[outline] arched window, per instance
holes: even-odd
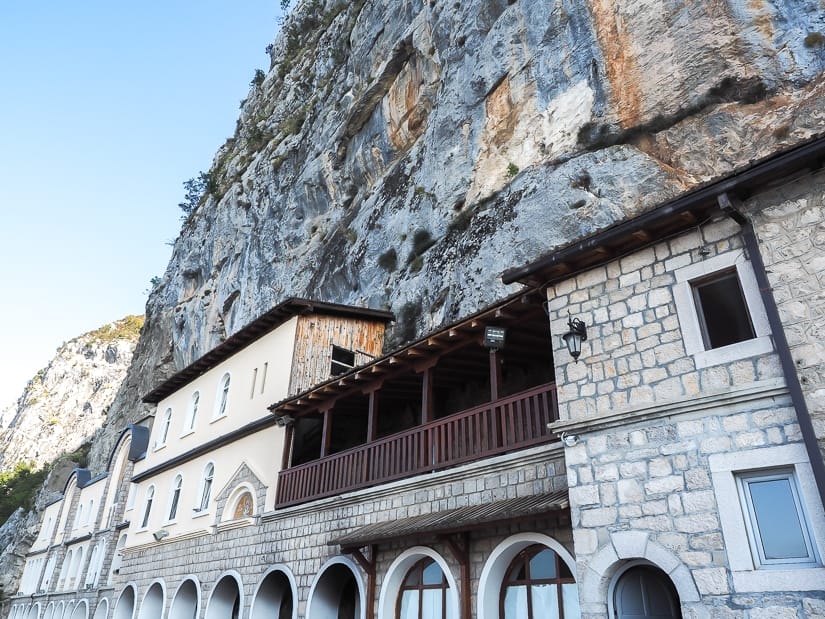
[[[82,522],[82,519],[84,511],[84,507],[82,503],[79,503],[75,518],[74,527],[72,528],[76,529],[80,527]]]
[[[75,554],[75,556],[68,581],[67,589],[77,589],[80,585],[79,578],[82,568],[84,553],[84,547],[80,546]]]
[[[426,557],[417,562],[408,572],[399,591],[396,614],[397,619],[448,619],[450,615],[447,600],[449,585],[445,576],[439,565],[432,558]]]
[[[200,396],[199,391],[195,391],[192,396],[188,410],[184,428],[184,433],[194,431],[198,411]]]
[[[174,479],[172,486],[168,519],[170,521],[175,520],[179,504],[182,487],[182,475],[178,474]]]
[[[122,551],[126,544],[127,538],[127,534],[123,533],[119,538],[113,554],[107,584],[111,586],[115,575],[119,574],[119,571],[122,564],[123,556]]]
[[[229,373],[225,373],[221,379],[219,386],[219,390],[216,404],[217,404],[214,417],[218,418],[226,415],[231,378]]]
[[[66,583],[67,579],[70,569],[73,557],[73,551],[74,550],[70,549],[65,556],[62,564],[58,581],[57,590],[62,591],[66,589]]]
[[[49,557],[44,574],[41,586],[41,590],[45,592],[50,591],[52,579],[56,564],[57,556],[53,554]]]
[[[85,526],[90,524],[94,525],[93,517],[94,509],[94,499],[90,499],[89,505],[84,523]]]
[[[502,619],[542,619],[546,617],[573,618],[577,619],[580,615],[577,591],[574,577],[564,561],[551,549],[535,543],[521,551],[512,561],[502,584],[500,600],[500,615]]]
[[[169,430],[171,424],[172,410],[171,408],[167,408],[162,418],[158,437],[155,444],[155,448],[157,449],[165,445],[167,441]]]
[[[201,488],[201,498],[200,503],[196,511],[203,511],[207,510],[209,505],[214,475],[214,464],[210,462],[205,467],[202,479]]]
[[[147,528],[150,516],[151,509],[154,497],[155,489],[154,485],[150,485],[146,493],[145,505],[143,518],[141,524],[141,528]]]
[[[105,551],[106,541],[105,539],[98,542],[93,551],[91,559],[90,558],[85,584],[94,586],[95,587],[98,585],[100,574],[105,556]]]

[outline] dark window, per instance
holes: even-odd
[[[706,349],[714,349],[755,338],[755,334],[739,279],[735,270],[729,270],[691,283],[699,320]]]
[[[332,359],[330,372],[332,376],[336,376],[346,372],[353,368],[355,364],[355,355],[354,351],[333,345],[332,348]]]

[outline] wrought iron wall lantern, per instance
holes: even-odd
[[[569,352],[573,358],[577,363],[581,352],[581,348],[582,342],[587,340],[586,326],[584,322],[577,318],[569,318],[568,323],[569,331],[562,336]]]

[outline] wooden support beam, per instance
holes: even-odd
[[[285,435],[282,456],[281,470],[287,469],[291,464],[291,458],[293,449],[294,431],[294,423],[291,423],[285,427]]]
[[[653,239],[648,231],[642,229],[632,232],[632,236],[639,240],[643,242],[648,242]]]
[[[345,550],[345,552],[349,552],[367,575],[366,609],[366,619],[374,619],[375,613],[375,588],[376,582],[375,549],[374,545],[368,545],[368,551],[369,557],[365,556],[358,548]]]
[[[322,431],[321,450],[320,457],[323,458],[327,456],[329,452],[331,437],[331,429],[332,417],[329,409],[323,412],[323,422]]]
[[[502,379],[501,370],[501,365],[499,351],[496,349],[491,349],[489,354],[490,364],[490,379],[491,401],[495,401],[499,399],[499,392]]]
[[[428,423],[432,420],[433,410],[433,375],[432,366],[423,372],[422,389],[422,402],[421,423],[424,424]]]
[[[375,440],[377,433],[377,410],[379,393],[378,390],[374,390],[369,393],[367,432],[366,442],[368,443]]]
[[[470,574],[469,549],[469,534],[465,532],[457,534],[444,536],[440,537],[444,541],[460,568],[460,619],[470,619],[471,613]]]

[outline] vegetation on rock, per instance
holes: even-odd
[[[144,324],[144,316],[129,315],[122,319],[105,325],[95,330],[90,332],[84,336],[96,341],[107,342],[120,339],[124,339],[133,341],[137,339]]]

